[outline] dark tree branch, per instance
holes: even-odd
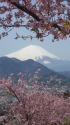
[[[15,2],[13,2],[10,0],[9,0],[12,5],[13,5],[22,11],[28,14],[33,17],[33,18],[39,22],[39,21],[43,21],[43,23],[45,22],[41,19],[35,14],[30,10],[25,7],[27,6],[22,6],[19,4]],[[52,27],[58,28],[59,31],[61,31],[61,28],[58,24],[54,23],[53,22]],[[48,5],[49,7],[49,2]],[[49,15],[49,12],[48,13]]]
[[[15,2],[13,2],[10,0],[9,1],[10,3],[22,11],[28,14],[38,21],[41,21],[41,19],[35,14],[30,10],[25,7],[27,6],[22,6],[19,4]]]
[[[0,25],[0,27],[17,27],[14,25],[9,25],[5,24],[7,25]],[[19,25],[19,27],[25,27],[27,25]]]
[[[55,23],[54,24],[53,22],[52,27],[58,28],[59,31],[62,31],[60,26]]]
[[[12,88],[7,86],[7,87],[9,90],[14,96],[15,98],[16,96],[16,98],[20,103],[20,100],[15,92]]]
[[[41,19],[33,12],[27,8],[26,7],[25,5],[22,6],[18,3],[14,2],[10,0],[8,0],[10,3],[23,12],[27,13],[28,14],[34,18],[35,20],[39,22],[39,21],[43,21],[41,22],[44,23],[43,19]],[[52,23],[51,27],[58,28],[59,31],[62,31],[61,26],[60,26],[56,23],[53,22],[53,25]],[[7,27],[17,27],[14,25],[0,25],[0,27],[6,26]],[[20,27],[27,26],[25,25],[20,25]],[[48,13],[49,15],[49,12]]]

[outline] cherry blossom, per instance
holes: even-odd
[[[39,0],[34,0],[36,1],[30,0],[0,0],[0,15],[1,13],[0,20],[0,25],[3,29],[5,26],[7,30],[8,27],[17,27],[17,28],[21,27],[25,27],[30,30],[35,32],[37,38],[38,38],[42,40],[42,38],[48,36],[46,35],[52,34],[54,37],[54,39],[62,39],[67,38],[70,34],[70,0]],[[22,20],[22,25],[21,23]]]
[[[21,76],[18,81],[17,84],[14,84],[12,80],[11,76],[6,79],[4,78],[0,80],[0,86],[2,89],[1,88],[0,99],[1,100],[0,103],[2,105],[4,105],[7,112],[2,118],[4,124],[12,120],[13,121],[17,122],[20,125],[53,125],[61,125],[61,123],[63,123],[68,119],[70,118],[70,97],[69,97],[65,99],[63,96],[64,95],[59,96],[48,92],[43,90],[40,90],[40,87],[34,84],[35,85],[29,85],[29,83],[24,79],[24,75],[21,73],[18,74],[21,75]],[[3,97],[1,94],[1,93],[5,93]],[[38,73],[37,71],[36,74]]]

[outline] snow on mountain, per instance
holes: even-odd
[[[39,60],[40,58],[41,60],[45,57],[49,58],[53,60],[62,60],[60,58],[52,54],[41,47],[39,46],[34,45],[30,45],[26,47],[13,53],[6,55],[7,57],[12,58],[16,58],[23,61],[24,60],[33,59],[35,61]],[[50,61],[46,59],[47,60],[43,60],[43,63],[46,64],[50,63]]]

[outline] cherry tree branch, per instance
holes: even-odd
[[[27,6],[22,6],[19,4],[15,2],[13,2],[10,0],[9,1],[10,3],[22,11],[30,15],[35,19],[38,21],[41,21],[41,19],[35,14],[30,10],[25,7]]]
[[[19,4],[15,2],[13,2],[10,0],[9,1],[9,2],[20,10],[28,14],[33,17],[33,18],[39,22],[40,21],[42,21],[43,23],[45,22],[41,19],[34,13],[30,10],[25,7],[27,6],[22,6]],[[55,23],[53,23],[52,26],[53,27],[60,29],[58,30],[61,31],[61,27]],[[49,2],[48,5],[49,7]],[[48,13],[49,15],[49,12]]]
[[[15,98],[16,96],[16,98],[20,103],[20,100],[15,92],[12,88],[7,86],[7,87],[9,90],[14,96]]]
[[[0,25],[0,27],[18,27],[15,25]],[[27,25],[19,25],[19,27],[25,27]]]

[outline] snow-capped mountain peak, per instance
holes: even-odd
[[[6,55],[8,57],[12,58],[16,58],[23,61],[23,60],[34,59],[32,60],[37,61],[39,59],[43,59],[43,57],[47,57],[52,59],[55,60],[60,60],[60,58],[52,54],[41,47],[39,46],[34,45],[30,45],[26,47],[13,53]],[[44,63],[51,63],[47,60],[45,60]]]

